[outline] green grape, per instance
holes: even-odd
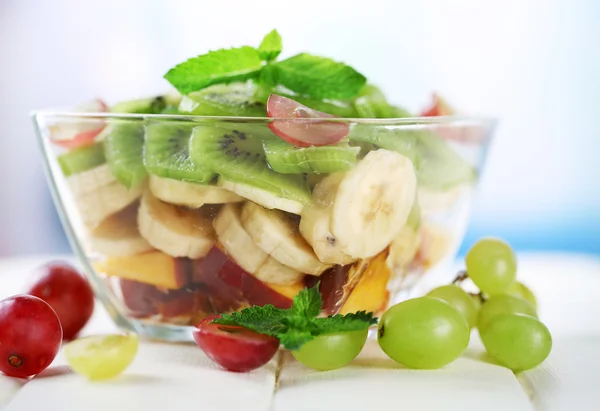
[[[467,321],[471,328],[475,326],[477,322],[478,307],[472,297],[460,287],[455,285],[447,285],[438,287],[430,291],[426,296],[439,298],[447,302],[459,311]]]
[[[358,356],[362,349],[367,339],[368,329],[363,330],[342,332],[321,335],[308,342],[301,346],[299,350],[291,351],[292,355],[300,362],[307,367],[323,371],[336,369],[345,366]]]
[[[524,314],[500,314],[490,321],[481,333],[482,340],[489,355],[500,364],[515,371],[522,371],[535,367],[544,361],[551,351],[552,339],[550,332],[544,324],[535,318]]]
[[[487,302],[486,300],[479,312],[477,323],[478,328],[480,329],[497,315],[509,313],[517,313],[529,315],[537,318],[536,309],[527,301],[521,298],[506,294],[492,296]]]
[[[65,355],[71,367],[74,371],[87,377],[92,380],[99,380],[112,378],[122,373],[131,363],[136,355],[138,347],[138,336],[134,334],[127,335],[107,335],[93,336],[81,338],[71,342],[65,346]]]
[[[411,368],[424,369],[434,369],[442,367],[450,363],[460,356],[467,347],[470,335],[469,325],[463,316],[453,307],[441,299],[429,297],[422,297],[404,301],[390,308],[381,318],[378,331],[378,340],[381,347],[388,356],[397,362]]]
[[[469,294],[469,295],[473,302],[476,308],[477,313],[479,313],[479,311],[481,308],[483,303],[480,296],[476,294]]]
[[[535,296],[533,292],[526,286],[520,282],[515,282],[505,291],[509,294],[522,298],[530,303],[537,310],[537,301]]]
[[[465,259],[466,267],[468,275],[479,288],[483,292],[490,295],[503,293],[515,281],[516,275],[516,258],[513,251],[509,245],[500,239],[490,238],[485,238],[477,242],[468,252]]]

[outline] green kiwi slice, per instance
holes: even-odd
[[[103,144],[100,142],[87,146],[79,147],[57,157],[57,160],[62,171],[66,177],[83,172],[98,166],[104,164],[106,160],[105,158]]]
[[[365,124],[358,124],[350,131],[349,138],[351,145],[369,143],[376,147],[398,152],[410,158],[417,172],[418,181],[420,185],[437,190],[444,190],[449,189],[459,184],[473,182],[476,177],[476,169],[463,158],[443,139],[429,130],[398,128],[390,128]]]
[[[252,98],[256,88],[253,84],[249,83],[233,83],[225,85],[221,84],[208,87],[199,91],[190,93],[182,98],[179,107],[180,113],[208,116],[228,116],[251,117],[266,117],[266,108],[265,104],[256,101]]]
[[[112,121],[110,125],[110,129],[104,141],[105,154],[107,162],[112,173],[119,182],[129,188],[136,187],[146,179],[147,173],[143,162],[144,128],[142,123],[134,122],[128,122]]]
[[[310,204],[312,197],[304,175],[286,175],[278,173],[271,169],[267,163],[262,144],[262,140],[276,138],[265,125],[234,125],[204,125],[194,128],[190,144],[190,155],[192,160],[197,166],[209,168],[220,175],[222,179],[252,187],[268,192],[278,197],[296,201],[302,204]]]
[[[168,122],[161,122],[146,126],[145,131],[144,158],[144,164],[148,172],[161,177],[174,179],[187,182],[202,184],[210,184],[214,179],[215,173],[205,168],[199,167],[191,161],[189,153],[189,143],[194,125]]]
[[[156,97],[148,98],[131,100],[120,102],[116,104],[111,108],[111,112],[118,113],[145,114],[160,114],[167,106],[166,99],[162,96],[158,96]]]
[[[408,111],[396,106],[390,105],[384,95],[376,86],[368,84],[369,85],[364,86],[359,96],[355,98],[353,103],[354,107],[357,112],[359,117],[364,118],[397,118],[410,117],[411,115]]]
[[[297,147],[280,139],[267,139],[263,141],[263,146],[267,161],[270,167],[278,173],[289,174],[312,173],[317,174],[330,173],[349,170],[357,163],[357,156],[360,151],[360,147],[352,147],[345,143],[340,143],[335,145],[318,147],[314,146],[303,148]]]

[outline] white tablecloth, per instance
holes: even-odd
[[[0,375],[0,409],[7,411],[50,410],[70,411],[135,410],[153,411],[188,409],[207,411],[289,411],[324,410],[363,411],[371,408],[410,410],[545,410],[600,410],[600,394],[597,387],[600,380],[600,258],[571,255],[521,255],[519,276],[534,289],[539,299],[540,315],[553,333],[554,345],[551,355],[541,367],[516,376],[506,369],[485,362],[477,333],[473,334],[471,346],[462,358],[444,369],[433,371],[409,370],[396,365],[383,354],[375,342],[370,342],[351,366],[328,372],[310,371],[283,354],[267,366],[248,374],[227,373],[215,366],[193,345],[166,344],[142,341],[139,353],[131,367],[120,377],[111,381],[92,383],[71,372],[61,353],[49,370],[26,382]],[[49,256],[0,260],[0,299],[18,292],[32,268],[50,258]],[[110,332],[116,330],[101,306],[97,305],[95,315],[84,331],[88,334]]]

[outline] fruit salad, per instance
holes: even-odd
[[[389,102],[381,90],[351,66],[305,52],[280,60],[281,37],[273,30],[258,47],[246,46],[209,52],[175,66],[164,76],[175,89],[162,95],[108,104],[98,99],[69,111],[38,112],[35,117],[63,221],[75,248],[87,264],[92,283],[111,313],[138,331],[199,324],[203,318],[259,305],[289,308],[295,296],[306,287],[318,287],[323,301],[323,314],[351,313],[363,310],[381,314],[424,273],[454,253],[466,226],[470,198],[483,158],[491,128],[489,121],[459,116],[440,97],[419,117]],[[166,328],[151,335],[169,338]]]

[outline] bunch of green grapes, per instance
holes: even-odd
[[[479,241],[470,249],[465,258],[466,271],[458,278],[462,280],[469,277],[480,290],[479,294],[469,294],[458,284],[445,285],[432,290],[424,297],[408,300],[392,307],[382,316],[379,328],[379,342],[382,348],[393,360],[412,368],[428,369],[441,367],[457,359],[467,347],[471,329],[475,326],[490,357],[500,364],[516,371],[531,369],[545,360],[551,350],[552,338],[547,328],[537,317],[537,304],[534,294],[523,284],[516,281],[517,264],[514,252],[508,244],[501,240],[493,238],[486,238]]]

